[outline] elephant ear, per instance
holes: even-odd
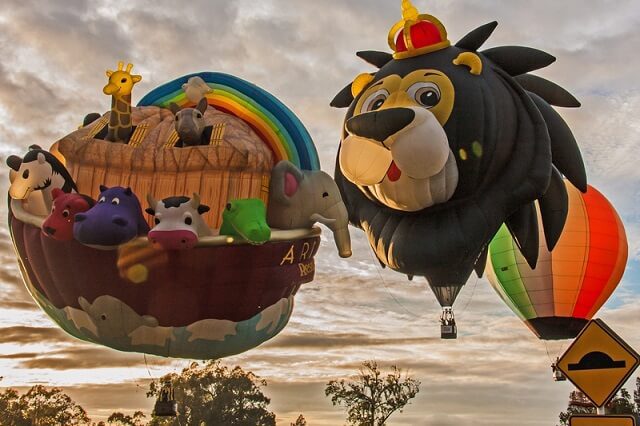
[[[292,163],[283,159],[273,168],[270,184],[270,196],[274,200],[282,204],[289,205],[292,197],[296,194],[303,179],[304,179],[304,175],[301,170]]]

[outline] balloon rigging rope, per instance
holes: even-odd
[[[399,306],[410,315],[417,319],[424,319],[424,316],[419,315],[411,311],[404,306],[393,294],[390,290],[382,274],[381,269],[382,269],[379,263],[377,257],[376,259],[371,250],[369,250],[370,255],[372,258],[374,264],[374,268],[375,268],[387,292],[392,298],[398,306]]]
[[[143,353],[143,356],[145,364],[149,377],[153,380],[153,378],[150,372],[147,361],[146,354],[147,353]]]
[[[552,357],[549,352],[548,346],[546,341],[542,341],[544,342],[546,352],[550,362],[553,364],[555,362],[552,358]]]
[[[459,315],[458,313],[459,318],[462,318],[462,314],[464,314],[472,300],[474,296],[478,282],[480,279],[480,278],[476,276],[476,279],[473,286],[471,294],[465,305],[461,311]]]

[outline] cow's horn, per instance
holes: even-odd
[[[201,199],[200,198],[199,194],[195,193],[193,193],[193,197],[191,203],[194,209],[196,209],[199,207]]]
[[[153,209],[155,209],[157,205],[157,201],[154,198],[151,193],[148,193],[146,197],[150,207]]]

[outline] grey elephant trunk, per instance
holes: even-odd
[[[311,216],[311,219],[321,223],[328,227],[333,232],[335,243],[339,253],[340,257],[346,258],[352,256],[350,236],[348,226],[348,213],[344,204],[341,200],[340,202],[327,209],[320,214],[315,214]]]
[[[340,257],[345,258],[352,256],[350,235],[349,233],[348,226],[345,226],[337,229],[332,229],[334,236],[335,243],[339,253]]]

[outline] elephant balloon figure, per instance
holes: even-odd
[[[345,258],[351,256],[351,244],[348,226],[348,214],[335,181],[326,172],[301,170],[289,161],[283,160],[276,165],[272,172],[270,184],[270,193],[267,211],[267,220],[270,227],[281,229],[311,228],[316,222],[320,222],[332,230],[337,248],[340,256]]]

